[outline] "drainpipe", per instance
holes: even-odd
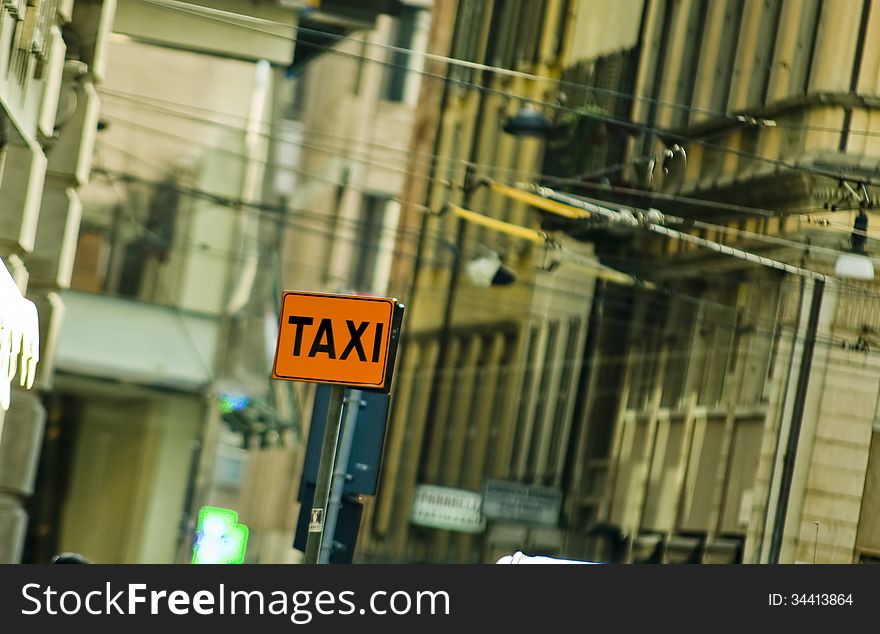
[[[825,284],[823,280],[815,279],[802,354],[792,413],[792,419],[785,451],[778,502],[776,508],[768,561],[770,563],[779,563],[790,496],[807,395]]]
[[[871,10],[872,0],[864,0],[862,8],[862,13],[860,21],[859,32],[857,37],[850,86],[850,95],[855,96],[858,88],[858,82],[861,70],[865,47],[867,27]],[[845,114],[843,127],[838,148],[840,152],[846,152],[848,142],[849,138],[853,112],[852,106],[847,106],[845,110]]]

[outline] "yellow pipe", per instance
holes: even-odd
[[[546,243],[546,237],[540,232],[524,227],[492,218],[481,214],[464,209],[454,204],[450,204],[450,208],[454,214],[467,221],[477,224],[536,243]]]
[[[582,258],[577,258],[571,263],[593,270],[596,277],[607,281],[624,285],[634,285],[637,279],[632,276],[608,266]],[[642,281],[640,285],[650,289],[655,289],[656,285],[651,282],[646,282]]]
[[[538,231],[492,218],[482,214],[471,211],[450,203],[449,208],[457,216],[466,221],[483,226],[539,244],[547,244],[549,241],[546,235]],[[636,280],[632,276],[607,266],[578,258],[573,263],[593,270],[596,277],[614,283],[626,285],[633,285]],[[647,288],[654,288],[655,284],[643,283]],[[518,190],[510,189],[518,194],[527,194]],[[544,199],[538,198],[544,202],[551,202]]]
[[[590,213],[578,208],[551,200],[542,197],[519,189],[496,183],[492,183],[490,187],[493,191],[500,194],[555,214],[572,219],[585,219],[590,217]]]

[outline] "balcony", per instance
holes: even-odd
[[[323,47],[334,44],[337,36],[343,36],[355,30],[372,28],[376,17],[381,14],[396,15],[401,5],[400,0],[266,0],[258,2],[235,0],[181,2],[176,0],[126,0],[118,4],[114,32],[146,42],[192,51],[250,61],[265,59],[276,65],[285,66],[302,61],[304,53],[308,58],[323,51]],[[320,47],[306,46],[294,53],[294,43],[302,40]],[[320,33],[330,34],[328,39]]]
[[[58,342],[55,364],[58,373],[108,381],[122,382],[187,392],[197,392],[208,385],[212,379],[219,329],[218,319],[212,317],[179,311],[172,307],[133,301],[129,299],[69,290],[61,293],[65,308],[65,315]]]

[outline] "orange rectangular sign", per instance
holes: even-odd
[[[278,379],[346,385],[366,389],[389,391],[403,308],[395,299],[374,297],[295,292],[285,292],[283,296],[278,338],[272,376]]]

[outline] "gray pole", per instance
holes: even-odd
[[[341,506],[344,488],[348,475],[348,465],[355,434],[356,426],[359,412],[363,404],[361,390],[350,389],[345,400],[344,419],[342,424],[341,437],[331,484],[329,501],[327,506],[324,536],[321,545],[318,563],[325,563],[329,564],[335,537],[335,531]]]
[[[304,557],[304,564],[318,563],[321,543],[325,533],[325,512],[327,507],[340,429],[342,408],[345,388],[340,385],[331,385],[322,449],[318,471],[315,493],[308,528],[307,542]]]
[[[804,413],[822,304],[825,284],[823,280],[817,278],[814,282],[811,300],[810,312],[803,347],[791,423],[784,456],[779,497],[777,502],[770,547],[769,562],[778,564],[782,549],[786,518],[794,475],[794,470]]]

